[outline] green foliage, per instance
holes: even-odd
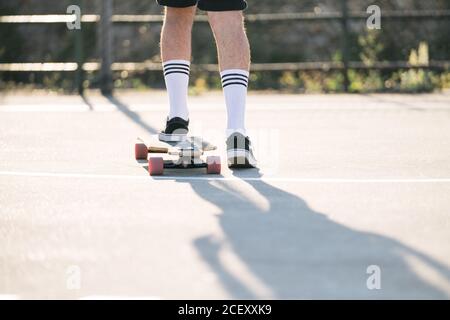
[[[369,30],[363,35],[359,36],[358,41],[361,48],[361,51],[359,55],[362,62],[367,66],[372,66],[375,62],[379,61],[379,57],[384,48],[383,44],[380,40],[380,36],[381,32],[378,30]]]
[[[203,93],[207,92],[208,88],[209,88],[207,78],[205,77],[201,77],[201,76],[194,80],[194,85],[190,87],[189,92],[192,95],[200,95]]]
[[[411,69],[406,71],[400,71],[393,74],[387,81],[386,86],[392,91],[402,92],[409,93],[413,93],[432,92],[436,88],[441,87],[439,78],[431,72],[421,69],[415,70]]]
[[[439,78],[438,83],[439,81],[439,87],[442,89],[450,89],[450,72],[448,72],[440,75]]]
[[[379,71],[371,70],[368,73],[358,72],[354,70],[349,70],[349,76],[350,84],[349,91],[356,93],[378,92],[382,91],[384,87],[384,83],[381,75]]]
[[[327,76],[324,81],[324,91],[327,92],[342,92],[344,88],[344,79],[343,74],[339,72],[335,72],[330,75]]]
[[[433,72],[422,69],[409,69],[411,70],[401,71],[393,74],[390,80],[390,86],[397,91],[412,93],[431,92],[436,88],[440,86],[439,84],[440,80]],[[413,67],[422,66],[427,66],[429,62],[428,46],[425,42],[421,42],[417,50],[416,49],[412,49],[409,56],[409,62]]]
[[[296,91],[299,89],[301,81],[300,80],[296,73],[295,73],[291,71],[287,71],[282,73],[281,77],[279,79],[280,88],[289,91]]]

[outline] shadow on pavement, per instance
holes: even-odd
[[[144,121],[141,118],[139,114],[129,109],[129,107],[125,104],[115,97],[111,95],[106,95],[107,100],[111,103],[121,112],[127,117],[134,122],[151,134],[157,134],[158,132],[156,129],[149,125]]]
[[[226,180],[202,180],[176,179],[180,183],[189,183],[198,196],[220,208],[219,222],[225,238],[221,240],[209,235],[195,240],[194,244],[200,254],[220,280],[223,286],[232,297],[251,299],[265,297],[290,299],[295,298],[305,299],[316,298],[328,299],[341,298],[400,298],[449,299],[448,292],[425,281],[410,266],[411,261],[417,261],[440,276],[446,283],[450,283],[450,270],[445,266],[425,255],[395,240],[375,234],[355,230],[330,220],[322,213],[312,210],[302,198],[271,185],[260,179],[232,181]],[[225,247],[230,248],[240,261],[257,281],[269,291],[270,296],[257,290],[230,271],[220,258],[220,251]],[[150,133],[155,134],[157,130],[144,122],[136,112],[131,111],[128,107],[113,96],[107,96],[108,100],[127,117]],[[269,206],[267,210],[251,201],[234,187],[236,183],[245,183],[266,200]],[[368,276],[366,272],[368,265],[378,265],[381,269],[381,290],[368,290],[366,284]],[[257,178],[261,176],[258,170],[238,170],[233,172],[234,176],[240,178]],[[182,170],[177,170],[176,175],[183,177]]]
[[[92,103],[89,98],[85,94],[81,94],[80,96],[84,104],[86,104],[86,105],[89,109],[89,111],[94,111],[94,108]]]
[[[312,210],[303,199],[260,180],[256,179],[236,182],[223,180],[207,181],[191,180],[179,180],[180,183],[189,183],[198,196],[220,208],[219,223],[224,234],[224,239],[220,240],[208,235],[195,240],[194,244],[200,255],[220,279],[223,286],[233,298],[262,298],[266,297],[290,299],[295,298],[305,299],[314,298],[425,298],[448,299],[448,292],[428,283],[412,270],[409,261],[418,261],[437,273],[448,283],[450,279],[449,269],[431,258],[390,238],[374,234],[354,230],[328,219],[324,214]],[[220,250],[225,247],[230,249],[252,276],[270,292],[268,296],[238,278],[220,258]],[[269,208],[263,209],[236,190],[234,183],[245,183],[267,200]],[[378,265],[381,269],[381,290],[368,290],[366,283],[369,276],[366,272],[369,265]],[[258,170],[245,170],[232,173],[237,177],[260,177]]]

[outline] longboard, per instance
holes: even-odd
[[[165,169],[177,169],[200,168],[206,168],[207,174],[220,174],[221,168],[220,156],[203,156],[208,152],[216,150],[216,146],[204,140],[200,137],[187,137],[183,141],[175,142],[170,142],[160,141],[157,135],[153,135],[147,142],[140,138],[137,139],[135,145],[135,160],[148,160],[148,170],[150,175],[162,175]],[[149,153],[152,156],[148,157]]]

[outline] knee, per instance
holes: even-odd
[[[212,29],[217,34],[223,32],[229,34],[244,33],[244,20],[242,11],[228,11],[224,12],[208,12],[208,19]]]
[[[196,7],[180,8],[173,8],[167,7],[165,14],[165,19],[164,23],[171,26],[186,29],[190,29],[192,26],[196,10]]]

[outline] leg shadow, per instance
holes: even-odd
[[[157,134],[158,130],[149,125],[143,120],[142,119],[139,114],[129,109],[129,107],[123,103],[118,99],[115,97],[111,95],[106,95],[107,100],[111,103],[121,112],[128,118],[140,126],[144,129],[151,134]]]
[[[88,97],[84,93],[80,95],[81,98],[83,102],[89,109],[89,111],[94,111],[94,108],[92,103]]]
[[[219,223],[224,235],[224,240],[218,240],[211,235],[196,239],[194,244],[202,257],[219,278],[224,288],[235,298],[262,298],[266,297],[288,299],[296,298],[303,299],[320,298],[325,299],[344,298],[372,299],[385,298],[404,298],[445,299],[449,297],[448,290],[436,287],[424,280],[412,269],[408,258],[413,258],[430,268],[437,273],[448,283],[450,279],[450,272],[448,268],[429,257],[395,240],[375,234],[355,230],[330,220],[324,214],[312,210],[303,199],[258,179],[260,176],[258,170],[234,171],[235,177],[257,178],[239,182],[222,180],[210,181],[186,181],[199,196],[220,208]],[[270,291],[270,296],[250,285],[230,271],[230,267],[219,259],[220,250],[225,247],[229,248],[257,281]],[[369,276],[366,272],[369,265],[377,265],[381,268],[382,290],[368,290],[366,283]],[[269,206],[262,206],[237,190],[233,183],[241,183],[251,188],[264,198]]]

